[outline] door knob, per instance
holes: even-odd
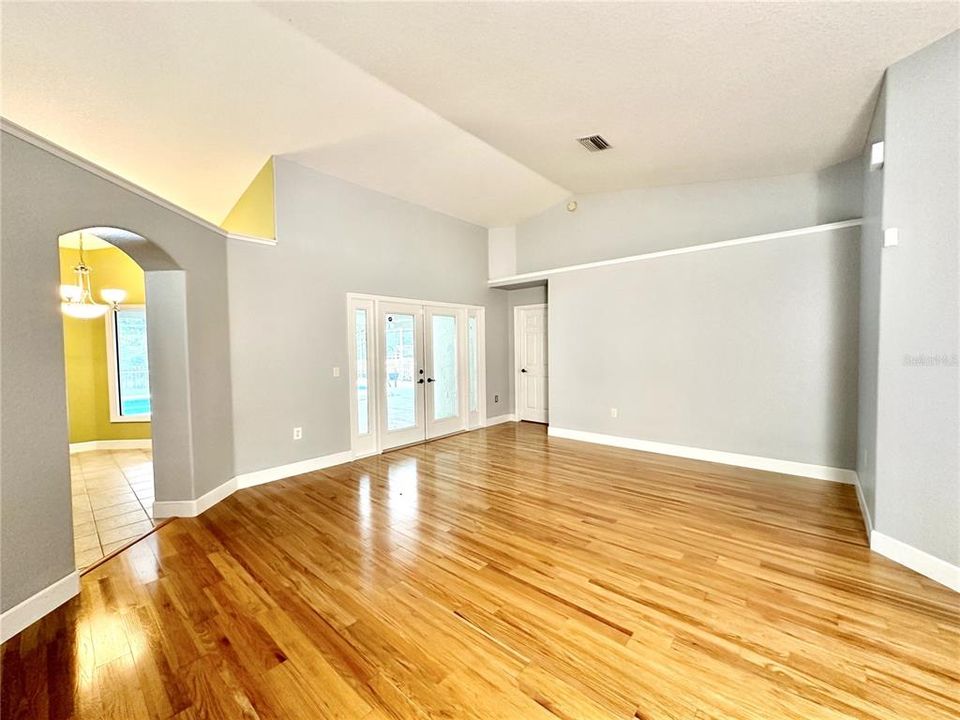
[[[521,371],[521,373],[527,373],[527,370],[524,368],[522,368]]]
[[[418,379],[417,384],[422,384],[424,383],[424,379],[423,378],[419,378],[421,379]]]
[[[436,381],[434,380],[436,379],[428,377],[427,380],[428,383],[432,383]]]

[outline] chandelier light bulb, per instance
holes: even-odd
[[[64,302],[75,302],[80,300],[83,295],[83,289],[80,285],[68,284],[60,284],[60,296]]]
[[[123,302],[127,298],[127,293],[125,290],[117,288],[105,288],[100,291],[101,299],[115,307]]]

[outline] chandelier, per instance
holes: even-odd
[[[79,262],[73,269],[76,276],[76,284],[60,284],[61,308],[64,315],[81,319],[92,319],[101,317],[112,309],[116,309],[125,298],[127,294],[125,290],[116,288],[103,288],[100,293],[101,297],[107,304],[97,303],[93,298],[90,281],[91,268],[87,266],[84,259],[83,236],[82,231],[79,236]]]

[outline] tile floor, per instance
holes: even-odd
[[[156,523],[152,517],[152,506],[154,495],[152,455],[150,450],[98,451],[71,454],[71,474],[76,566],[82,570],[117,549],[148,533]]]

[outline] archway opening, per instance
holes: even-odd
[[[141,236],[119,228],[88,227],[59,236],[61,298],[70,457],[74,547],[77,569],[86,571],[152,532],[161,522],[154,513],[158,484],[155,471],[155,391],[153,359],[162,367],[167,366],[162,345],[171,328],[180,336],[186,329],[167,319],[180,316],[177,307],[163,308],[148,307],[149,285],[165,288],[176,265],[164,252]],[[162,302],[168,292],[156,292]]]

